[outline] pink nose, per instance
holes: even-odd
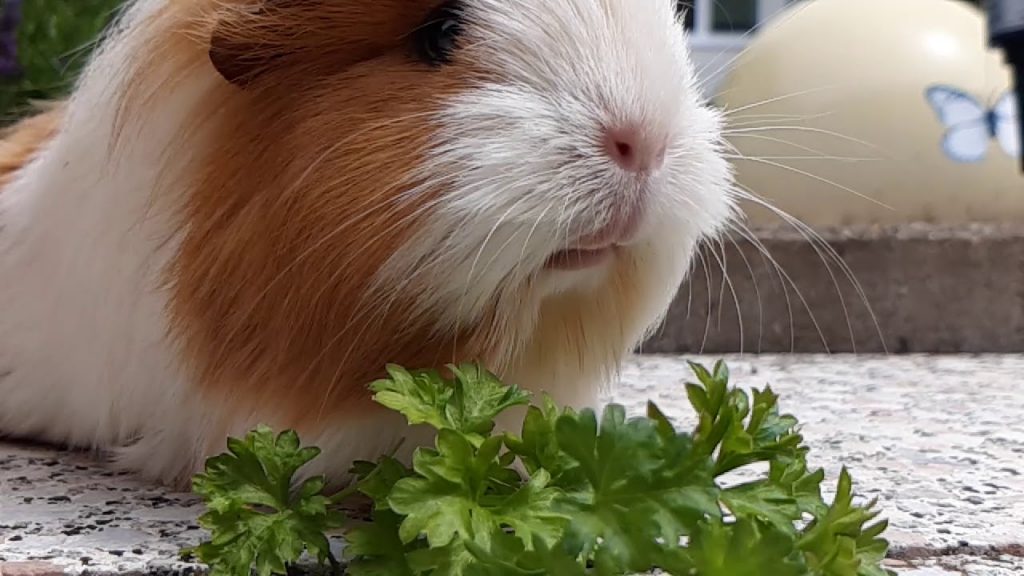
[[[605,148],[608,155],[618,166],[627,171],[637,173],[649,172],[660,169],[665,162],[666,150],[665,144],[661,141],[645,135],[637,128],[625,127],[608,129],[605,134]]]

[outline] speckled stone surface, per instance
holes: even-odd
[[[1007,576],[1024,574],[1024,486],[1024,355],[1016,356],[877,357],[771,356],[727,357],[735,384],[745,387],[770,385],[782,395],[782,408],[801,419],[814,464],[825,468],[832,483],[843,464],[851,470],[858,492],[865,498],[877,497],[891,525],[888,535],[894,546],[893,568],[907,576]],[[0,576],[66,574],[125,575],[194,573],[203,568],[178,559],[178,550],[197,543],[204,535],[195,523],[200,504],[190,495],[170,494],[124,475],[115,475],[85,456],[46,448],[0,444]],[[690,423],[690,410],[681,386],[691,376],[683,358],[647,356],[630,361],[611,399],[638,413],[649,398],[682,423]],[[690,357],[710,365],[716,358]]]

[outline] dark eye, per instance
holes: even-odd
[[[462,30],[462,17],[458,1],[450,1],[435,9],[426,19],[423,25],[416,30],[414,40],[418,56],[426,63],[437,66],[449,63],[456,46],[456,41]]]
[[[678,15],[684,16],[684,27],[688,30],[692,30],[694,26],[694,8],[695,0],[677,0],[676,5]]]

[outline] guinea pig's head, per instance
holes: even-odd
[[[571,373],[603,375],[659,321],[684,277],[699,240],[718,232],[731,217],[730,172],[721,154],[719,116],[701,101],[675,0],[203,0],[210,5],[207,70],[221,82],[218,127],[185,208],[188,226],[174,270],[174,317],[208,382],[271,382],[308,402],[310,392],[328,404],[354,406],[365,385],[391,361],[415,368],[455,361],[483,360],[495,372],[554,380]]]

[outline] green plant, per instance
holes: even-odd
[[[21,16],[15,29],[9,32],[15,35],[17,51],[16,62],[19,72],[16,77],[0,78],[0,109],[4,124],[21,115],[32,100],[48,100],[62,97],[69,90],[97,40],[124,0],[25,0],[21,3]],[[4,8],[12,0],[0,0],[0,8]]]
[[[684,387],[698,418],[695,430],[681,433],[653,403],[644,416],[630,418],[619,405],[610,405],[600,414],[557,407],[547,396],[528,408],[520,435],[494,433],[494,418],[505,410],[530,403],[530,396],[475,365],[453,366],[450,380],[433,371],[412,372],[389,366],[390,377],[371,384],[377,402],[437,431],[435,446],[417,449],[410,468],[389,456],[354,466],[357,483],[331,498],[322,495],[323,478],[313,478],[295,486],[292,474],[318,454],[315,448],[301,448],[293,431],[277,435],[262,427],[243,440],[229,440],[230,453],[212,458],[194,485],[210,509],[200,522],[213,536],[195,551],[217,576],[246,576],[254,566],[261,575],[280,574],[306,549],[324,561],[336,562],[327,550],[325,532],[342,527],[346,541],[346,574],[357,575],[627,575],[658,569],[673,575],[726,576],[880,576],[891,574],[880,566],[889,545],[881,536],[888,524],[876,520],[875,503],[854,505],[850,475],[843,470],[834,502],[826,504],[821,494],[824,471],[809,469],[796,418],[779,413],[777,396],[769,388],[748,393],[730,387],[727,367],[721,362],[711,370],[692,364],[697,381]],[[361,495],[374,503],[369,521],[344,520],[338,506]],[[722,476],[757,463],[768,463],[767,472],[753,481],[725,483]]]

